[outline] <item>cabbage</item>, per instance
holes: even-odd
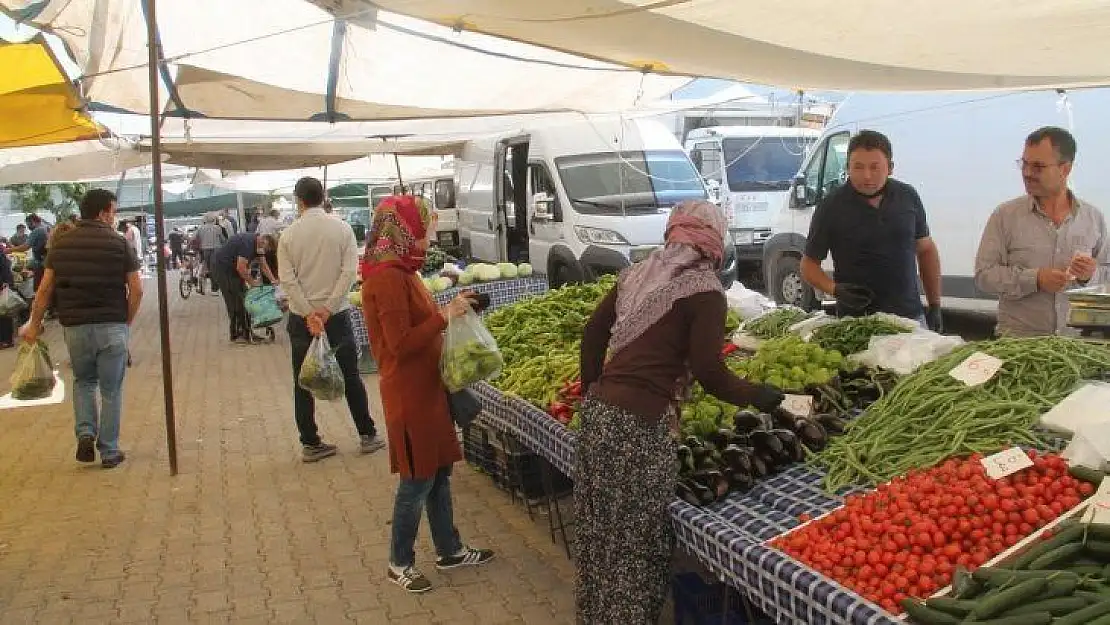
[[[468,272],[464,272],[459,276],[458,281],[459,286],[468,286],[474,283],[475,280],[474,275]]]
[[[512,279],[517,277],[517,267],[511,263],[499,263],[497,267],[500,279]]]
[[[441,292],[451,288],[454,285],[450,278],[442,277],[431,278],[432,288],[433,292]]]
[[[532,266],[528,263],[523,263],[517,266],[517,272],[518,276],[523,277],[527,277],[532,275],[533,271]]]
[[[430,292],[434,292],[434,287],[430,279],[426,278],[422,278],[421,280],[426,289]]]
[[[351,305],[356,307],[361,306],[361,292],[356,290],[349,293],[348,298]]]

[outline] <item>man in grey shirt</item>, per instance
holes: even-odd
[[[216,250],[228,241],[223,229],[218,225],[216,215],[210,213],[205,215],[203,224],[198,229],[196,234],[199,244],[202,263],[205,275],[211,279],[211,290],[212,295],[218,295],[215,280],[211,275],[211,265],[212,257]]]
[[[1057,334],[1067,331],[1068,302],[1064,290],[1071,287],[1110,282],[1110,250],[1104,217],[1099,210],[1075,196],[1068,188],[1068,177],[1072,171],[1077,149],[1074,137],[1065,129],[1045,127],[1032,132],[1026,140],[1023,156],[1018,162],[1027,194],[1000,205],[990,217],[982,236],[975,263],[975,280],[979,289],[999,297],[998,333],[1011,336],[1032,336]]]

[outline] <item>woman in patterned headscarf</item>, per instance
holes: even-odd
[[[372,351],[379,364],[381,396],[387,424],[391,471],[400,474],[400,483],[395,497],[388,578],[409,592],[418,593],[432,589],[430,581],[415,567],[414,545],[422,511],[426,509],[439,570],[484,563],[493,558],[493,551],[465,546],[454,527],[450,487],[451,465],[462,459],[455,427],[448,410],[446,390],[440,377],[439,362],[443,344],[442,335],[449,319],[464,315],[474,304],[473,294],[463,293],[445,307],[438,308],[416,272],[422,267],[433,217],[425,201],[411,196],[392,196],[384,199],[376,209],[368,236],[362,268],[362,303]]]
[[[696,379],[707,392],[731,404],[773,410],[784,398],[776,388],[748,383],[732,374],[720,358],[725,338],[726,302],[717,272],[724,256],[725,217],[717,206],[705,201],[686,201],[673,208],[665,231],[665,246],[622,273],[616,286],[601,302],[586,327],[581,347],[581,381],[587,398],[583,405],[577,443],[575,487],[577,557],[576,604],[579,624],[616,623],[640,625],[657,622],[664,601],[674,537],[667,508],[674,497],[677,478],[675,465],[676,445],[672,435],[676,398],[682,396],[691,378]]]

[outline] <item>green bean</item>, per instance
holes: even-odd
[[[882,482],[913,468],[929,466],[952,456],[968,452],[991,453],[1011,444],[1044,445],[1032,430],[1041,415],[1073,391],[1081,381],[1110,371],[1110,347],[1061,336],[1030,338],[1006,338],[966,345],[907,376],[847,427],[844,435],[833,439],[812,461],[828,470],[824,487],[833,491],[858,482]],[[969,387],[951,377],[948,372],[975,352],[983,352],[1004,360],[1004,366],[986,383]]]
[[[878,316],[866,316],[855,318],[844,318],[816,328],[809,340],[817,344],[824,349],[838,351],[844,354],[854,354],[867,350],[872,336],[890,335],[904,333],[908,331],[905,327],[885,318]]]

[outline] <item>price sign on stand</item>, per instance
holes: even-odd
[[[780,406],[784,409],[793,414],[800,417],[807,417],[811,415],[813,411],[814,398],[810,395],[795,395],[787,394]]]
[[[962,382],[967,386],[975,386],[984,383],[992,378],[1003,365],[1003,361],[984,352],[975,352],[949,372],[950,376]]]
[[[1103,479],[1092,499],[1083,517],[1083,523],[1092,523],[1106,525],[1110,525],[1110,480]]]
[[[985,457],[981,461],[989,477],[997,480],[1034,465],[1033,462],[1023,450],[1017,447],[1012,447],[1001,452]]]

